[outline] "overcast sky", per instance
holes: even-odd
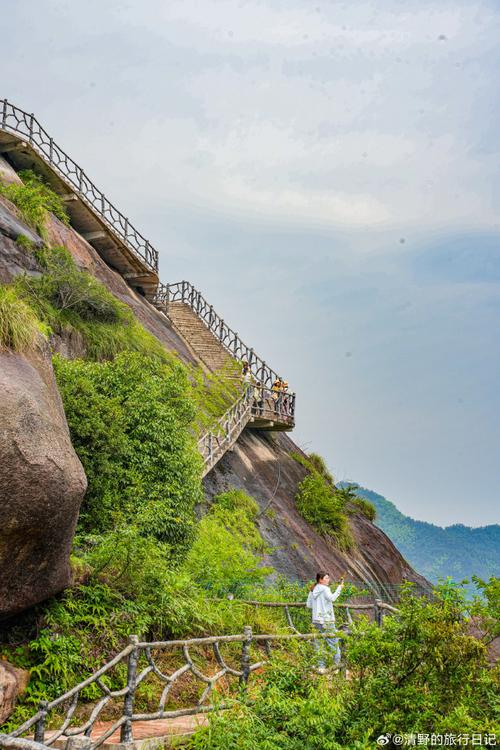
[[[499,336],[500,318],[500,103],[500,3],[491,2],[427,0],[360,2],[258,0],[85,0],[1,0],[3,97],[31,112],[160,251],[162,280],[190,279],[228,321],[298,391],[297,443],[324,456],[337,479],[352,479],[387,496],[407,515],[443,525],[461,522],[473,526],[499,522],[500,446]]]

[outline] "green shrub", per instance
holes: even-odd
[[[68,337],[75,336],[79,337],[88,359],[96,360],[111,359],[123,351],[136,351],[169,362],[175,359],[153,335],[146,331],[134,316],[129,307],[115,298],[104,285],[87,272],[78,268],[68,250],[63,247],[58,246],[50,248],[45,247],[35,253],[43,272],[39,279],[30,276],[18,277],[16,284],[19,293],[36,311],[39,317],[56,333]]]
[[[332,486],[334,486],[334,478],[327,468],[325,460],[319,454],[313,453],[308,453],[308,462],[310,471],[315,471],[323,477],[326,481],[326,482]]]
[[[24,234],[19,234],[16,238],[16,244],[25,251],[29,253],[34,253],[36,249],[36,243]]]
[[[377,736],[388,734],[413,734],[416,742],[416,733],[468,735],[475,733],[499,735],[498,711],[499,665],[487,668],[485,645],[470,635],[468,617],[476,608],[469,608],[462,591],[438,586],[436,599],[432,601],[413,595],[410,583],[402,595],[399,614],[384,617],[383,626],[379,627],[364,616],[354,622],[351,635],[346,637],[345,657],[352,679],[346,682],[341,676],[325,679],[311,674],[311,652],[304,646],[293,653],[274,653],[272,660],[257,680],[250,678],[251,701],[235,701],[231,709],[209,715],[209,725],[197,731],[188,746],[195,750],[222,750],[229,747],[233,750],[369,750],[377,746]],[[498,626],[498,579],[491,579],[487,588],[487,604],[477,604],[484,622],[492,623],[485,636],[490,640]]]
[[[14,183],[6,185],[0,183],[0,192],[18,208],[24,220],[39,233],[41,237],[45,239],[47,235],[46,225],[49,212],[53,214],[65,224],[69,224],[68,216],[60,196],[47,185],[42,178],[29,169],[18,172],[23,184]]]
[[[38,320],[31,308],[21,299],[12,286],[0,285],[0,350],[9,350],[21,352],[35,347],[40,337],[40,328]]]
[[[186,551],[194,531],[194,506],[201,498],[201,461],[192,432],[195,411],[190,395],[190,385],[185,367],[173,360],[169,365],[137,353],[123,352],[110,362],[96,363],[78,360],[68,361],[58,356],[54,357],[54,366],[74,446],[84,466],[89,486],[82,506],[79,524],[81,530],[91,533],[104,532],[133,521],[143,533],[175,547],[176,555],[181,556]]]
[[[207,515],[202,518],[198,525],[197,537],[186,558],[185,566],[195,582],[207,589],[215,596],[220,596],[230,593],[240,593],[248,586],[262,581],[273,569],[262,567],[262,555],[267,549],[255,524],[259,505],[243,491],[234,489],[214,497],[214,503]]]
[[[333,476],[328,469],[325,461],[319,454],[313,453],[308,454],[307,456],[298,452],[292,452],[288,455],[295,461],[304,467],[310,473],[314,472],[322,476],[329,485],[334,486],[334,480]]]
[[[108,291],[106,287],[86,271],[78,269],[69,251],[63,246],[49,247],[36,251],[36,256],[43,270],[41,278],[25,277],[25,283],[34,298],[42,305],[47,302],[62,313],[70,311],[84,321],[108,323],[131,322],[132,314],[128,307],[119,301]]]
[[[470,615],[477,605],[488,621],[487,613],[493,606],[498,612],[498,589],[495,597],[496,603],[471,605],[465,598],[465,590],[447,583],[435,586],[433,601],[413,595],[411,582],[403,585],[397,615],[384,617],[384,626],[379,628],[364,617],[356,622],[347,643],[347,658],[354,675],[350,691],[352,696],[344,723],[346,737],[352,740],[365,728],[371,725],[374,737],[383,732],[498,732],[500,727],[495,717],[494,695],[498,693],[500,674],[498,663],[495,669],[488,669],[485,644],[470,634]]]
[[[311,674],[310,661],[306,655],[310,649],[303,647],[298,649],[294,659],[275,651],[269,665],[265,668],[256,697],[251,701],[234,701],[232,709],[209,715],[209,725],[197,731],[188,746],[192,750],[284,750],[345,750],[346,746],[338,742],[335,736],[342,719],[342,693],[330,689]]]
[[[146,537],[141,529],[132,523],[100,536],[86,535],[82,541],[82,560],[91,570],[90,585],[103,584],[130,601],[134,601],[142,613],[143,619],[142,628],[139,634],[152,639],[162,639],[179,636],[189,632],[195,633],[208,627],[211,621],[211,609],[204,605],[204,593],[195,583],[186,566],[178,566],[176,552],[172,553],[170,547],[152,537]]]
[[[352,511],[360,513],[373,523],[376,519],[377,513],[375,506],[367,500],[360,497],[356,497],[349,501],[352,505]]]
[[[350,495],[349,491],[335,486],[333,476],[328,470],[324,459],[317,454],[312,453],[307,456],[297,452],[291,452],[290,457],[304,467],[309,473],[300,484],[295,498],[297,509],[304,519],[324,535],[334,537],[337,546],[346,551],[351,549],[356,545],[349,523],[348,516]]]
[[[340,549],[349,550],[354,546],[354,540],[346,513],[345,501],[321,474],[314,471],[301,482],[295,499],[297,508],[303,518],[325,536],[333,536]]]

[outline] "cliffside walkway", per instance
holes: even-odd
[[[295,393],[286,393],[273,398],[272,387],[279,375],[249,347],[188,281],[165,285],[159,281],[158,252],[148,241],[96,186],[83,170],[51,137],[34,116],[3,99],[0,105],[0,155],[5,155],[16,170],[30,169],[39,174],[63,200],[72,226],[82,237],[88,241],[108,264],[122,275],[129,284],[167,315],[174,326],[208,369],[214,372],[222,368],[229,360],[247,361],[253,378],[252,391],[246,389],[222,417],[213,430],[200,437],[199,444],[204,460],[205,475],[235,443],[245,427],[272,430],[292,430],[295,422]]]
[[[92,245],[108,264],[120,272],[131,286],[141,290],[148,299],[152,299],[158,287],[158,253],[149,242],[113,204],[107,199],[78,164],[56,143],[34,116],[17,107],[4,99],[0,105],[0,154],[6,155],[16,170],[31,169],[42,176],[53,189],[63,198],[72,226]]]
[[[256,634],[247,626],[243,633],[166,641],[142,642],[134,635],[130,636],[128,645],[92,675],[62,695],[49,702],[42,701],[36,713],[10,734],[0,736],[0,746],[17,750],[47,750],[53,746],[61,750],[92,750],[102,746],[114,750],[148,750],[187,738],[199,725],[205,723],[208,712],[230,708],[232,702],[226,698],[245,690],[252,675],[261,673],[271,655],[273,645],[286,646],[287,642],[310,641],[326,638],[328,634],[299,632],[291,621],[290,608],[304,606],[304,602],[246,602],[246,604],[284,608],[292,633],[280,634]],[[176,690],[185,674],[191,682],[198,681],[201,691],[195,705],[174,708]],[[381,626],[383,611],[397,613],[397,609],[377,599],[371,604],[342,603],[333,607],[363,610],[374,609],[376,623]],[[157,709],[142,713],[135,707],[141,693],[149,696],[147,706],[152,705],[153,695],[159,695]],[[90,686],[102,694],[92,705],[79,700]],[[199,667],[199,654],[192,653],[201,648],[206,666]],[[339,627],[337,634],[341,641],[345,634]],[[208,700],[216,693],[218,700],[212,703]],[[28,734],[33,735],[33,740],[23,738]],[[89,716],[85,720],[85,707]]]

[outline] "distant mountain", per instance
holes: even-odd
[[[433,583],[437,582],[438,577],[450,576],[458,582],[466,578],[471,582],[466,588],[474,592],[475,588],[470,575],[475,574],[483,579],[500,575],[500,525],[496,524],[473,528],[460,524],[455,524],[444,528],[430,523],[416,520],[401,513],[393,503],[374,491],[355,485],[357,494],[371,502],[377,510],[377,516],[374,523],[387,534],[402,554],[415,569]],[[355,483],[341,483],[345,485]]]

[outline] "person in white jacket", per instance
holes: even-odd
[[[312,610],[312,622],[315,629],[322,633],[335,632],[335,617],[332,603],[339,597],[344,585],[344,577],[342,576],[339,584],[333,594],[330,588],[330,577],[325,571],[319,571],[316,576],[316,584],[312,586],[307,599],[307,607]],[[334,659],[336,666],[340,665],[341,656],[339,644],[339,639],[332,634],[332,636],[324,639],[318,639],[326,642],[328,646],[334,653]],[[314,644],[319,656],[318,662],[319,672],[325,672],[325,660],[322,645],[315,640]]]

